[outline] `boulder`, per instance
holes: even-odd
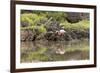
[[[76,23],[83,19],[85,19],[89,20],[89,14],[88,13],[84,13],[72,12],[67,12],[66,18],[69,22],[74,23]]]

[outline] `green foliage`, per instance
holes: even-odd
[[[61,26],[66,29],[88,29],[89,27],[89,21],[87,20],[83,20],[77,23],[70,23],[66,21],[60,24],[60,26]]]
[[[61,22],[65,21],[65,14],[67,13],[61,12],[46,12],[46,14],[45,14],[47,18],[48,18],[52,17],[54,21],[55,20],[59,22]]]
[[[69,23],[66,19],[65,17],[67,16],[67,13],[63,12],[59,12],[47,11],[49,12],[45,11],[33,11],[30,13],[25,13],[21,14],[21,22],[26,22],[30,25],[27,27],[21,29],[29,29],[27,28],[31,29],[34,28],[32,29],[37,28],[40,33],[47,31],[46,30],[45,26],[44,28],[44,23],[41,23],[41,21],[45,20],[45,24],[47,20],[48,21],[49,18],[52,17],[52,21],[57,20],[55,21],[59,22],[59,25],[66,29],[88,29],[89,27],[89,21],[87,20],[82,20],[76,23]]]
[[[27,29],[37,29],[39,33],[43,33],[46,32],[46,29],[43,24],[39,25],[37,24],[41,22],[39,21],[42,21],[44,19],[45,19],[47,18],[38,14],[32,13],[23,13],[25,14],[21,14],[21,22],[26,22],[30,25],[27,27],[21,27],[22,30]]]
[[[62,12],[53,12],[49,11],[51,12],[41,11],[34,11],[30,13],[26,13],[28,12],[24,13],[26,12],[22,13],[21,16],[21,22],[25,22],[30,23],[28,24],[32,26],[33,24],[33,26],[38,24],[40,21],[49,19],[50,17],[54,18],[52,19],[55,20],[59,22],[61,22],[65,21],[65,17],[66,13]]]
[[[46,28],[42,25],[38,27],[38,31],[39,33],[43,33],[46,32]]]
[[[77,31],[78,30],[83,30],[81,31],[86,30],[86,32],[88,32],[87,29],[89,29],[89,22],[90,24],[89,20],[85,20],[85,19],[80,21],[76,23],[71,23],[67,21],[66,16],[67,18],[67,13],[65,12],[49,11],[32,11],[31,9],[31,12],[29,11],[25,13],[26,12],[22,12],[21,17],[21,22],[25,23],[29,24],[28,25],[24,27],[22,25],[21,30],[23,30],[28,29],[26,30],[31,29],[35,32],[36,36],[36,39],[38,36],[38,39],[46,38],[45,37],[40,35],[42,32],[44,36],[45,35],[46,35],[47,30],[49,33],[49,31],[53,31],[54,32],[63,28],[66,29],[64,30],[70,29],[70,31],[74,29]],[[67,33],[68,37],[72,34],[70,34],[68,35]]]
[[[21,27],[21,30],[32,29],[36,27],[33,26],[30,26],[26,27]]]
[[[25,14],[21,14],[21,22],[26,22],[31,26],[37,25],[41,20],[45,18],[44,16],[36,15],[38,14],[28,13],[23,13]]]

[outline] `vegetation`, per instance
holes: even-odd
[[[30,27],[34,28],[34,26],[43,25],[45,25],[41,23],[46,23],[46,21],[50,20],[48,19],[52,17],[52,20],[50,21],[55,21],[59,23],[59,25],[64,27],[65,28],[69,28],[73,29],[77,28],[75,29],[79,28],[77,29],[81,28],[79,29],[85,29],[89,28],[89,20],[82,20],[76,23],[71,23],[66,20],[67,14],[66,12],[53,12],[39,11],[33,11],[30,13],[31,12],[27,13],[28,12],[24,13],[24,10],[22,15],[21,13],[21,22],[25,22],[29,24],[28,28],[29,27],[32,26]]]
[[[83,20],[81,21],[80,21],[76,23],[70,23],[67,21],[64,22],[59,25],[66,29],[78,29],[82,30],[89,29],[89,21],[87,20]]]
[[[34,39],[35,36],[35,40],[38,36],[46,39],[53,38],[49,40],[54,40],[55,37],[58,41],[60,37],[57,39],[54,34],[56,33],[54,32],[64,29],[66,31],[65,35],[67,35],[63,38],[67,38],[68,39],[67,40],[74,39],[73,36],[74,34],[75,38],[81,39],[79,38],[85,38],[83,37],[87,38],[85,37],[89,38],[89,20],[87,19],[83,19],[76,23],[72,23],[67,20],[67,16],[68,16],[67,12],[61,12],[45,11],[32,11],[22,10],[21,15],[21,29],[22,31],[26,31],[26,30],[29,32],[27,33],[29,34],[24,34],[28,36],[25,37],[32,35],[35,35],[31,37],[34,37],[30,39]],[[52,34],[48,34],[52,31],[53,32]],[[30,34],[30,32],[31,32],[33,33]],[[62,40],[66,40],[66,39],[64,39]],[[28,31],[29,30],[30,30],[32,31]],[[42,36],[40,35],[43,34]],[[78,36],[79,35],[81,36]],[[51,37],[52,36],[54,37]],[[28,38],[29,40],[29,37]]]
[[[21,46],[21,62],[32,62],[49,61],[62,61],[75,59],[76,60],[89,59],[89,26],[90,26],[89,17],[87,18],[85,18],[85,14],[87,15],[87,13],[75,13],[76,15],[75,17],[70,17],[71,14],[73,16],[74,14],[74,12],[66,12],[48,11],[42,11],[26,10],[22,10],[21,13],[20,19],[21,25],[20,29],[21,37],[21,44],[22,42],[24,43],[28,41],[28,42],[32,42],[32,45],[30,49],[29,45],[31,44],[26,45],[25,43],[24,47],[25,46],[24,48],[22,43]],[[81,40],[85,40],[83,39],[87,39],[85,43]],[[84,15],[84,16],[80,16],[81,14]],[[70,15],[68,15],[69,13]],[[36,43],[37,42],[39,43]]]

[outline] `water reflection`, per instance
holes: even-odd
[[[51,61],[60,61],[75,60],[82,60],[89,59],[89,44],[88,40],[80,40],[82,41],[78,40],[74,40],[72,41],[57,41],[59,42],[51,41],[42,41],[28,42],[30,41],[25,42],[21,42],[21,62],[38,62],[42,61],[40,62]]]

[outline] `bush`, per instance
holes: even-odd
[[[46,28],[42,25],[38,27],[39,34],[40,33],[45,33],[46,32]]]
[[[66,29],[81,29],[79,30],[85,29],[89,29],[89,21],[87,20],[82,20],[77,23],[70,23],[66,21],[60,24],[60,26],[61,26]]]
[[[33,26],[38,24],[38,23],[43,19],[47,17],[36,15],[38,14],[30,13],[23,13],[25,14],[21,14],[21,22],[25,22],[29,24],[29,26]]]

